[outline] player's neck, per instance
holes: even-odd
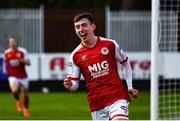
[[[93,36],[92,39],[91,39],[88,41],[83,41],[82,43],[85,47],[92,48],[96,45],[97,41],[97,37],[95,36]]]
[[[9,48],[14,51],[17,50],[18,47],[12,47],[14,48]]]

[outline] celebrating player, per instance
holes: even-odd
[[[27,92],[28,90],[28,83],[27,74],[25,68],[26,65],[30,65],[30,62],[27,56],[27,51],[23,48],[19,47],[18,44],[17,40],[13,37],[10,37],[8,41],[9,47],[4,53],[3,70],[4,73],[7,74],[7,65],[9,65],[9,78],[8,78],[11,91],[16,101],[16,106],[18,111],[20,112],[24,111],[23,112],[24,117],[28,117],[30,116],[30,112],[28,111],[29,99]],[[19,95],[21,91],[23,95],[23,104],[25,105],[22,105]]]
[[[100,37],[94,35],[94,31],[96,27],[93,17],[90,13],[82,13],[74,16],[74,25],[76,33],[81,40],[82,43],[73,51],[70,58],[68,74],[68,78],[64,80],[64,84],[65,88],[71,91],[74,91],[78,89],[81,72],[84,77],[86,81],[87,92],[88,100],[92,114],[93,120],[128,120],[128,106],[130,99],[128,92],[135,98],[137,98],[139,94],[137,90],[133,89],[132,80],[132,70],[127,56],[115,41],[113,40]],[[126,81],[128,88],[127,90],[119,76],[118,71],[117,63],[119,63],[122,65]]]

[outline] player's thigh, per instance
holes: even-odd
[[[25,79],[20,79],[20,85],[23,92],[26,93],[29,89],[29,81],[26,77]]]
[[[20,84],[19,86],[19,80],[17,78],[13,77],[9,77],[8,81],[9,79],[9,84],[10,88],[13,93],[18,92]]]
[[[109,113],[109,119],[112,120],[128,120],[128,108],[129,102],[128,101],[124,99],[121,99],[117,101],[113,104],[111,106],[109,109],[110,110]]]
[[[108,120],[109,119],[108,112],[104,107],[103,109],[101,109],[97,111],[95,111],[91,113],[93,121],[94,120]]]

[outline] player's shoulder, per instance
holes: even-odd
[[[20,51],[24,53],[27,53],[27,49],[26,49],[22,47],[18,47],[18,51]]]
[[[109,44],[117,46],[118,45],[116,41],[112,39],[101,37],[100,36],[100,40],[103,42],[105,42]]]
[[[71,55],[73,55],[80,51],[83,47],[82,44],[79,44],[73,51]]]
[[[70,56],[71,60],[74,60],[75,56],[78,52],[81,52],[79,51],[83,48],[82,44],[79,44],[74,50],[71,54],[71,58]]]
[[[5,50],[4,53],[5,54],[10,53],[12,49],[9,48]]]

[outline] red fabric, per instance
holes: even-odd
[[[27,77],[27,74],[25,70],[25,65],[21,63],[20,64],[20,60],[24,59],[24,55],[25,56],[23,51],[16,49],[18,50],[10,50],[5,52],[4,55],[8,64],[9,64],[10,69],[9,70],[9,75],[10,77],[14,77],[22,79]]]
[[[80,78],[68,77],[69,80],[79,81],[80,79]]]
[[[90,106],[91,112],[101,109],[107,106],[112,104],[118,100],[121,99],[125,99],[130,100],[130,98],[127,91],[120,78],[118,72],[117,63],[115,57],[115,45],[112,41],[104,39],[98,38],[98,40],[96,44],[93,48],[88,48],[84,46],[83,46],[74,53],[73,57],[73,61],[80,69],[86,81],[87,92],[88,96],[88,101]]]
[[[111,120],[116,117],[122,116],[123,117],[127,117],[128,119],[128,116],[123,114],[117,114],[113,116],[110,120]]]

